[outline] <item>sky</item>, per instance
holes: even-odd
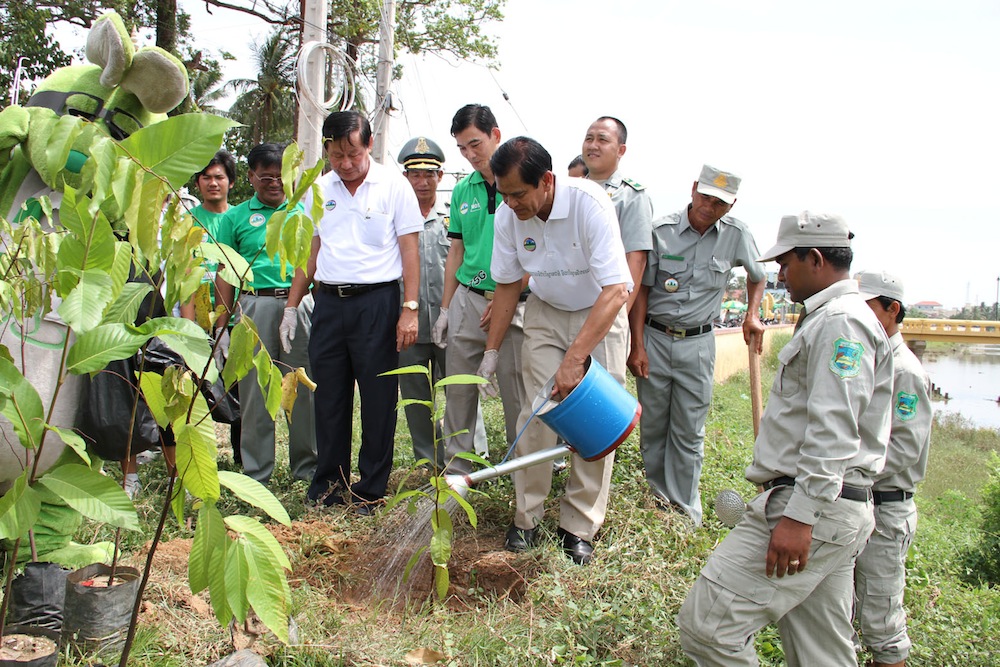
[[[903,278],[907,302],[936,301],[950,307],[995,300],[1000,281],[1000,224],[990,193],[1000,191],[997,156],[1000,145],[1000,4],[994,1],[860,0],[820,3],[791,0],[617,0],[507,0],[504,21],[491,29],[499,44],[499,68],[452,63],[433,56],[402,56],[403,78],[392,86],[399,109],[390,120],[389,154],[393,160],[407,139],[420,134],[434,139],[445,151],[448,171],[469,171],[448,133],[453,112],[468,102],[486,103],[495,111],[503,136],[531,135],[551,151],[557,176],[579,151],[587,126],[600,115],[618,116],[630,130],[621,171],[648,188],[659,217],[689,204],[690,189],[704,162],[738,174],[743,180],[732,214],[748,224],[761,251],[773,245],[781,216],[808,210],[841,214],[855,233],[853,270],[887,270]],[[191,14],[195,43],[211,49],[214,43],[239,56],[224,66],[226,79],[251,75],[247,44],[264,38],[269,27],[251,17],[218,8],[206,15],[203,3],[182,0],[178,3]]]

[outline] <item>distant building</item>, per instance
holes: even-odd
[[[943,304],[935,301],[921,301],[911,305],[910,307],[914,312],[915,315],[926,317],[938,316],[942,315]]]

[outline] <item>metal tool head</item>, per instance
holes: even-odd
[[[732,489],[723,489],[716,497],[714,505],[716,514],[722,523],[726,526],[730,528],[734,527],[743,517],[747,509],[747,505],[739,493]]]

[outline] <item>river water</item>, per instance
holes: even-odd
[[[931,380],[943,393],[949,394],[949,401],[933,400],[935,413],[950,412],[959,413],[978,426],[1000,429],[1000,345],[970,345],[960,347],[954,352],[943,353],[926,352],[921,361]]]

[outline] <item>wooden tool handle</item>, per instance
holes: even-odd
[[[759,430],[762,411],[762,395],[760,361],[760,355],[758,351],[756,337],[754,337],[749,346],[749,370],[753,426],[755,438],[758,434]]]

